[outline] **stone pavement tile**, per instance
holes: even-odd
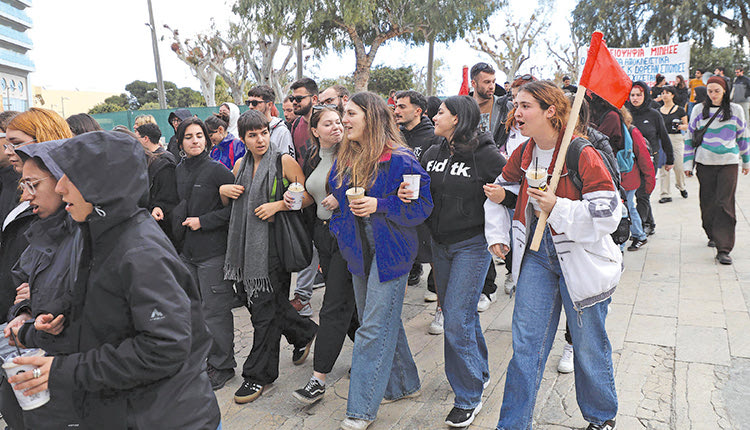
[[[746,312],[748,308],[743,295],[741,283],[735,280],[722,280],[720,282],[723,306],[725,311],[733,311]]]
[[[724,408],[721,394],[717,386],[721,381],[717,378],[716,367],[710,364],[677,362],[676,367],[675,393],[677,394],[675,405],[675,429],[719,429],[740,428],[731,426]]]
[[[509,331],[493,330],[487,330],[485,333],[485,339],[488,346],[489,364],[491,381],[483,396],[483,409],[477,417],[474,424],[472,424],[472,429],[476,424],[480,428],[495,428],[499,419],[505,385],[505,377],[508,364],[512,356],[512,336]],[[442,412],[447,416],[449,409]],[[451,403],[453,398],[451,394]]]
[[[495,312],[499,311],[491,321],[487,324],[484,323],[487,319],[487,316],[481,316],[482,326],[485,330],[503,330],[509,332],[512,330],[512,318],[514,306],[514,301],[511,300],[505,303],[497,303],[491,306]],[[479,315],[488,313],[486,311]]]
[[[650,236],[647,245],[648,253],[667,254],[678,255],[681,244],[679,237],[679,231],[668,235],[666,238],[664,230],[659,230],[658,235]]]
[[[727,311],[726,314],[726,319],[730,353],[732,357],[739,357],[750,358],[750,329],[750,315],[746,312]]]
[[[668,346],[673,347],[675,344],[677,322],[677,318],[634,314],[631,319],[626,338],[626,342],[635,342],[656,345]]]
[[[640,273],[643,269],[646,259],[647,248],[631,252],[626,250],[623,255],[625,268],[626,271],[632,271],[637,272],[640,277]],[[627,241],[627,245],[631,244]]]
[[[625,270],[621,276],[620,281],[612,297],[612,303],[626,304],[631,305],[635,303],[640,281],[641,272]]]
[[[703,274],[691,274],[681,279],[679,296],[680,300],[689,299],[701,301],[713,301],[722,302],[719,276],[712,274]]]
[[[682,277],[689,276],[696,273],[701,274],[707,273],[710,274],[718,274],[718,268],[716,264],[709,258],[699,262],[689,262],[687,263],[683,262],[680,267]]]
[[[675,282],[641,282],[633,310],[634,313],[638,314],[671,317],[676,317],[678,313],[678,300],[679,284]]]
[[[685,325],[724,328],[726,327],[726,320],[724,314],[724,308],[722,302],[710,301],[702,301],[690,299],[681,299],[679,303],[678,325],[681,326]]]
[[[627,328],[629,324],[633,310],[633,306],[621,304],[613,303],[610,306],[611,309],[607,316],[605,324],[606,329],[613,351],[621,350],[627,333]]]
[[[704,327],[685,325],[680,324],[677,328],[677,340],[675,352],[675,357],[677,361],[681,361],[695,363],[704,363],[728,366],[730,363],[729,347],[726,328]]]
[[[667,282],[673,282],[679,279],[679,261],[676,261],[674,254],[666,253],[659,254],[649,252],[643,268],[642,281]]]
[[[750,360],[744,359],[733,359],[731,367],[725,372],[717,371],[717,376],[724,382],[720,386],[724,408],[727,412],[730,421],[734,426],[734,428],[746,427],[750,420],[750,410],[747,406],[750,402],[750,390],[747,389],[750,384]]]
[[[657,428],[662,424],[669,424],[671,417],[672,391],[672,382],[674,367],[673,349],[660,346],[626,342],[622,350],[615,376],[615,382],[618,396],[619,410],[618,414],[638,418],[649,428]]]

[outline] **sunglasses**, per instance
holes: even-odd
[[[313,113],[320,111],[326,108],[328,108],[336,110],[338,109],[338,105],[334,104],[320,104],[318,105],[314,105],[312,108]]]
[[[520,79],[526,81],[531,81],[536,79],[531,75],[529,74],[526,74],[519,77],[516,77],[516,79]]]
[[[311,95],[307,95],[303,96],[290,96],[289,95],[288,100],[294,103],[299,103],[306,98],[311,97],[313,96]]]
[[[249,108],[249,106],[255,107],[259,104],[268,102],[261,100],[248,100],[247,99],[246,104]]]

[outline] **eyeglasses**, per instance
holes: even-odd
[[[321,104],[324,105],[333,104],[334,100],[338,99],[342,96],[334,96],[321,101]]]
[[[14,151],[18,148],[36,141],[36,139],[32,139],[30,140],[25,142],[19,143],[15,143],[9,142],[5,144],[4,145],[5,148],[10,151]]]
[[[24,191],[26,191],[31,195],[35,195],[36,191],[35,186],[41,182],[42,181],[50,177],[50,176],[34,180],[29,180],[23,179],[19,181],[19,183],[21,187]]]
[[[267,103],[267,101],[261,100],[248,100],[247,99],[246,104],[249,108],[250,106],[255,107],[259,104],[262,103]]]
[[[306,95],[304,96],[289,96],[288,99],[289,101],[299,103],[306,98],[311,97],[313,96],[311,95]]]
[[[338,105],[334,104],[317,104],[319,105],[314,105],[312,108],[313,113],[320,111],[326,108],[337,110],[338,109]]]

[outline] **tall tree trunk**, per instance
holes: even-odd
[[[433,37],[428,42],[428,62],[427,66],[426,89],[426,95],[430,96],[434,95],[433,83],[434,69],[434,48],[435,42]]]

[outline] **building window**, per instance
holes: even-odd
[[[7,82],[5,78],[1,78],[0,81],[0,89],[3,91],[5,91],[7,87]]]
[[[19,81],[18,84],[18,88],[19,92],[23,92],[23,87],[24,89],[23,82]]]

